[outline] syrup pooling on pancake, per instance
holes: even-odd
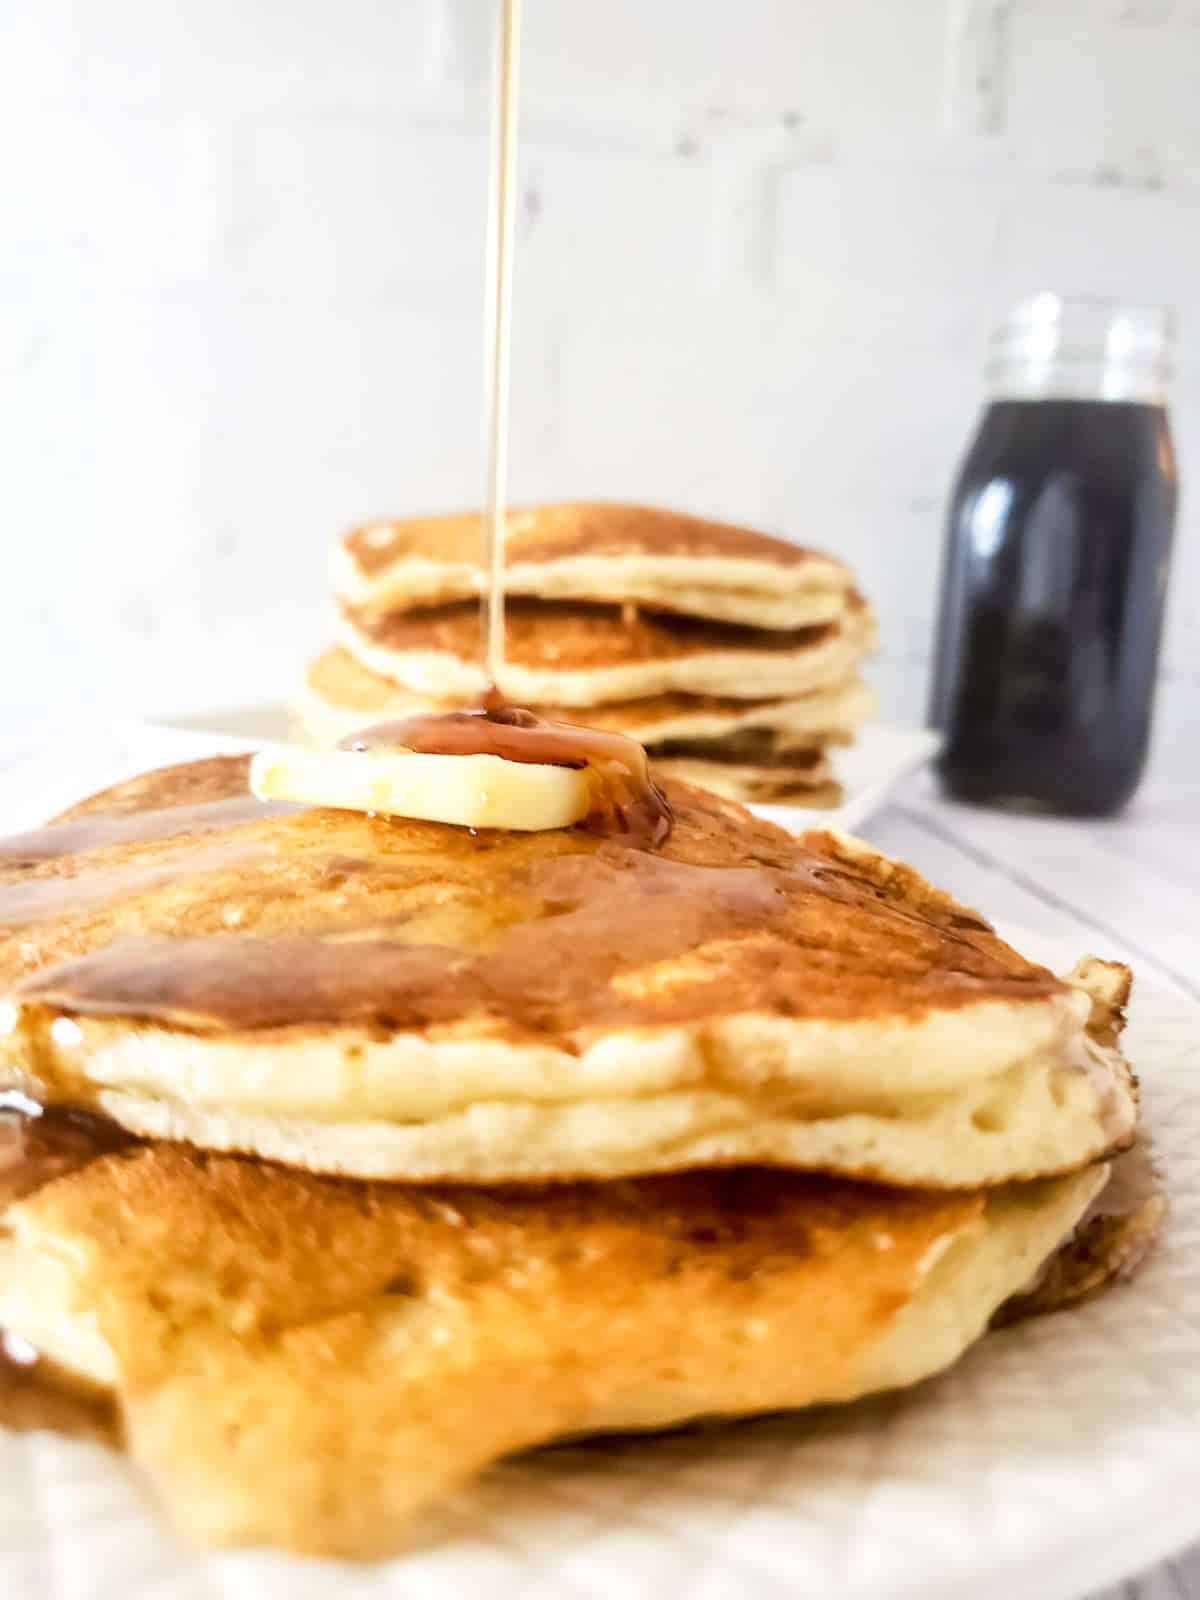
[[[671,808],[663,792],[651,777],[645,748],[625,735],[547,720],[497,700],[478,710],[424,715],[367,727],[341,742],[340,749],[365,753],[401,749],[436,755],[490,755],[515,763],[566,767],[586,772],[591,806],[581,825],[598,834],[624,836],[647,847],[659,846],[671,831]]]
[[[228,829],[238,824],[263,820],[263,815],[287,815],[300,808],[288,802],[272,802],[265,805],[250,793],[216,800],[143,812],[136,811],[89,816],[75,822],[54,824],[0,840],[0,867],[28,864],[122,845],[142,843]]]
[[[272,852],[274,842],[260,831],[262,823],[295,815],[306,808],[286,802],[261,803],[242,782],[231,787],[220,759],[199,775],[194,792],[178,798],[170,794],[166,804],[137,805],[152,774],[122,786],[109,811],[81,807],[82,814],[0,841],[0,930],[11,930],[104,909],[193,876],[206,877]]]
[[[920,905],[700,791],[676,788],[676,828],[656,853],[573,829],[526,837],[497,830],[474,838],[464,829],[312,808],[264,818],[245,843],[245,858],[227,862],[212,835],[170,841],[172,883],[153,884],[136,917],[76,930],[59,945],[54,925],[30,931],[28,968],[12,941],[0,964],[17,983],[14,999],[97,1013],[124,1010],[192,1026],[247,1028],[387,1018],[396,1027],[448,1021],[478,1012],[521,1035],[651,1023],[747,1005],[792,1016],[858,1016],[875,1008],[954,1006],[992,994],[1035,998],[1064,992],[1056,979],[934,901]],[[0,925],[7,894],[20,895],[32,870],[50,874],[62,898],[56,914],[63,925],[94,902],[88,886],[93,872],[141,871],[140,859],[161,846],[132,847],[122,865],[69,856],[33,869],[11,868],[0,890]],[[704,982],[655,984],[654,965],[692,956]],[[192,774],[210,783],[210,762],[157,775],[185,792]],[[244,792],[246,760],[218,757],[232,794]],[[231,896],[252,908],[256,925],[243,931],[226,916]],[[431,849],[436,850],[437,886],[429,885]]]
[[[0,840],[0,931],[103,908],[189,875],[207,875],[271,845],[256,844],[241,829],[302,811],[304,807],[285,802],[261,803],[244,783],[231,785],[221,760],[209,763],[184,795],[167,794],[164,805],[156,802],[152,773],[120,785],[101,809],[86,802],[70,818]],[[164,850],[142,851],[138,846],[165,845]],[[191,843],[208,835],[208,847]]]
[[[131,862],[111,867],[91,867],[73,876],[45,875],[0,885],[0,929],[10,931],[91,913],[100,914],[114,906],[128,904],[157,889],[170,887],[186,876],[209,878],[217,872],[248,865],[262,852],[258,844],[229,841],[208,850],[187,848],[165,851],[160,857],[145,863]]]

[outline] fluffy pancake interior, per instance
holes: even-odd
[[[1024,961],[972,915],[908,870],[853,842],[818,833],[800,841],[703,792],[675,786],[676,829],[661,852],[647,853],[573,831],[474,839],[464,830],[315,809],[245,816],[245,763],[231,758],[146,775],[76,811],[69,821],[2,847],[0,972],[13,1002],[0,1043],[0,1080],[66,1103],[98,1104],[132,1131],[242,1149],[326,1171],[409,1178],[529,1179],[668,1170],[702,1162],[775,1161],[906,1182],[970,1186],[1064,1170],[1127,1143],[1135,1120],[1128,1077],[1114,1045],[1089,1037],[1090,996]]]
[[[1073,1228],[1104,1179],[1104,1169],[1003,1191],[940,1196],[751,1170],[540,1190],[421,1189],[347,1184],[160,1146],[105,1158],[11,1208],[0,1263],[0,1320],[117,1386],[132,1455],[150,1472],[181,1529],[210,1543],[268,1542],[325,1554],[370,1555],[394,1547],[405,1520],[498,1456],[564,1435],[601,1429],[660,1427],[706,1415],[735,1415],[833,1400],[912,1383],[956,1359]]]

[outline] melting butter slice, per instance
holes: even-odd
[[[589,811],[590,797],[585,771],[549,765],[515,763],[490,754],[448,755],[396,750],[361,752],[288,748],[256,753],[250,767],[250,787],[259,800],[287,800],[478,828],[541,831],[565,827],[582,819]]]

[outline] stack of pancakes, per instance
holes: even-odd
[[[1085,1218],[1137,1125],[1134,1087],[1118,1045],[1128,973],[1093,960],[1061,981],[1005,945],[982,920],[900,864],[826,831],[798,839],[705,790],[668,781],[675,828],[657,851],[576,827],[528,835],[252,800],[242,757],[155,771],[88,800],[54,824],[0,846],[0,1085],[49,1110],[21,1127],[34,1153],[69,1107],[106,1119],[83,1157],[15,1166],[0,1242],[0,1323],[66,1378],[114,1397],[132,1458],[150,1475],[177,1525],[196,1539],[361,1556],[396,1549],[417,1512],[499,1456],[559,1437],[838,1401],[915,1382],[955,1361],[1000,1312],[1051,1307],[1105,1277],[1133,1248],[1108,1218],[1100,1247]]]
[[[506,663],[499,688],[505,696],[550,718],[624,732],[645,744],[660,773],[700,783],[730,799],[830,806],[839,798],[826,748],[851,740],[873,703],[858,668],[874,637],[874,620],[845,566],[827,556],[745,529],[668,511],[609,504],[565,504],[511,513],[506,544]],[[318,743],[337,743],[364,723],[477,704],[487,686],[479,663],[480,527],[478,514],[372,524],[347,535],[335,548],[333,581],[339,610],[338,643],[310,664],[296,711],[303,734]]]

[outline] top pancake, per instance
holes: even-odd
[[[849,570],[828,556],[743,528],[672,511],[620,504],[575,502],[510,511],[506,547],[506,592],[515,596],[637,603],[694,615],[771,628],[803,627],[837,618],[853,581]],[[334,589],[343,604],[377,612],[402,610],[476,597],[482,591],[481,518],[478,512],[373,523],[350,533],[334,547],[333,572]]]
[[[40,1097],[96,1105],[136,1131],[249,1150],[323,1170],[421,1178],[587,1177],[753,1159],[953,1186],[1066,1170],[1128,1141],[1134,1120],[1126,1078],[1115,1052],[1089,1040],[1090,999],[1009,950],[980,920],[901,865],[825,833],[799,840],[704,791],[670,785],[677,823],[664,848],[652,853],[578,829],[531,835],[485,833],[318,808],[262,807],[246,796],[246,759],[221,758],[153,772],[93,798],[57,824],[0,848],[0,982],[13,1008],[0,1047],[0,1082],[31,1085]]]

